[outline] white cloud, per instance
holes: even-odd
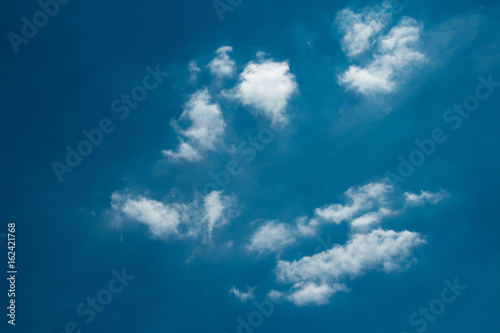
[[[429,202],[435,204],[439,202],[443,199],[448,196],[447,192],[442,190],[439,192],[435,193],[428,191],[424,191],[422,190],[419,195],[409,192],[404,193],[406,202],[405,206],[410,207],[420,206],[425,204]]]
[[[277,303],[279,303],[285,296],[283,292],[281,292],[277,291],[273,289],[265,296],[274,302]]]
[[[147,225],[150,231],[155,237],[175,235],[179,234],[178,228],[181,222],[182,217],[185,213],[185,206],[181,204],[166,204],[140,196],[133,197],[129,194],[123,194],[119,192],[114,192],[111,197],[111,204],[112,208],[115,212],[119,212],[127,217],[136,221]]]
[[[318,284],[312,282],[308,282],[304,283],[300,282],[293,286],[293,291],[289,293],[286,297],[288,300],[299,306],[309,305],[313,304],[318,305],[324,305],[328,303],[331,296],[335,293],[341,291],[345,291],[348,289],[342,284],[335,284],[331,285],[326,283],[322,283]]]
[[[182,113],[179,119],[191,121],[191,124],[185,131],[180,128],[175,120],[171,120],[171,125],[179,134],[187,139],[187,144],[182,139],[177,151],[167,150],[162,151],[162,155],[175,159],[185,159],[189,161],[196,161],[201,159],[201,153],[210,150],[214,150],[214,143],[224,132],[225,125],[219,105],[211,102],[211,98],[207,88],[198,91],[191,96]]]
[[[374,225],[379,224],[384,217],[389,216],[394,213],[390,209],[384,208],[380,208],[378,211],[370,212],[363,215],[354,219],[350,223],[351,226],[359,231],[365,229],[370,228]]]
[[[337,14],[336,22],[339,27],[339,31],[343,33],[344,35],[341,40],[342,49],[348,57],[353,57],[366,51],[371,48],[375,41],[374,37],[384,29],[390,19],[389,5],[385,2],[382,5],[373,7],[367,7],[358,13],[356,13],[351,9],[348,8],[341,11]]]
[[[234,76],[235,66],[235,61],[230,58],[228,54],[233,51],[232,47],[228,46],[221,47],[215,52],[216,56],[208,65],[209,68],[212,75],[219,78],[230,77]]]
[[[377,205],[386,204],[388,196],[394,189],[393,185],[388,184],[386,180],[376,182],[372,182],[360,187],[350,187],[344,194],[347,199],[348,199],[349,203],[345,205],[337,204],[328,205],[322,208],[317,208],[315,211],[315,217],[323,220],[327,222],[340,223],[344,221],[350,220],[358,214],[371,209]]]
[[[242,302],[246,302],[247,300],[254,299],[254,294],[253,292],[256,287],[248,287],[246,292],[241,291],[235,287],[232,287],[229,291],[229,293],[233,295]]]
[[[252,236],[250,242],[247,246],[248,251],[252,251],[259,252],[260,254],[268,252],[278,252],[295,242],[295,237],[291,227],[284,223],[278,223],[275,221],[269,221],[257,229]]]
[[[205,212],[203,216],[203,220],[207,226],[207,230],[208,238],[211,239],[213,230],[221,227],[229,223],[233,213],[232,209],[234,205],[234,198],[229,196],[225,196],[221,195],[221,191],[213,191],[204,197],[204,208]]]
[[[295,261],[278,261],[276,272],[279,281],[287,283],[312,283],[337,282],[347,277],[353,278],[362,275],[370,269],[379,269],[389,272],[400,268],[407,263],[412,254],[413,249],[426,242],[421,235],[415,232],[405,231],[398,232],[391,230],[376,229],[366,234],[354,234],[345,246],[337,245],[330,249],[311,256],[307,256]]]
[[[355,90],[363,94],[384,93],[390,93],[396,91],[400,82],[404,79],[412,68],[427,61],[427,59],[417,48],[421,33],[422,27],[418,22],[411,18],[405,17],[395,26],[393,26],[387,34],[383,34],[383,29],[388,23],[390,16],[388,12],[390,6],[386,3],[376,7],[368,7],[356,14],[349,9],[342,10],[338,15],[337,22],[340,31],[345,33],[341,41],[344,51],[350,57],[368,50],[372,51],[372,58],[364,66],[353,64],[347,70],[338,76],[338,82],[351,90]]]
[[[174,159],[184,159],[188,161],[197,161],[201,159],[201,155],[198,151],[198,150],[188,143],[184,142],[181,138],[181,142],[178,147],[177,151],[168,150],[167,152],[166,150],[162,151],[163,156],[168,156]]]
[[[125,219],[133,220],[146,225],[154,238],[168,239],[172,237],[185,238],[183,237],[197,238],[202,237],[205,242],[210,242],[213,230],[221,227],[229,223],[236,214],[234,209],[236,202],[235,197],[222,195],[222,191],[213,191],[209,194],[203,197],[202,202],[196,197],[193,201],[188,203],[176,202],[161,202],[138,195],[133,195],[127,192],[117,192],[112,193],[111,200],[112,213],[119,224]]]
[[[225,93],[226,97],[237,98],[244,106],[253,108],[256,112],[261,114],[270,120],[273,124],[284,123],[288,121],[286,110],[289,100],[298,88],[294,75],[288,71],[290,70],[288,61],[280,62],[276,62],[272,60],[261,60],[261,63],[250,62],[240,75],[238,85],[230,91]]]

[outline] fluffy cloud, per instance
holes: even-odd
[[[355,13],[348,9],[341,11],[337,20],[340,31],[345,33],[341,43],[346,54],[351,57],[367,50],[372,50],[372,59],[363,66],[353,64],[343,73],[338,76],[338,83],[350,89],[355,90],[363,94],[382,93],[388,93],[396,91],[398,84],[409,70],[418,65],[427,61],[426,57],[416,49],[420,38],[422,27],[418,22],[411,18],[405,17],[385,35],[382,32],[390,17],[388,4],[384,2],[382,6],[372,8],[368,7],[359,13]]]
[[[250,242],[247,246],[247,250],[258,252],[261,254],[267,252],[278,252],[295,242],[295,238],[294,233],[290,226],[284,223],[278,223],[275,221],[269,221],[257,229],[252,236]]]
[[[229,57],[228,53],[232,52],[232,47],[228,46],[221,47],[215,52],[216,56],[208,65],[209,68],[212,75],[219,78],[230,77],[234,76],[235,66],[235,61]]]
[[[341,291],[345,291],[348,289],[342,284],[335,284],[331,285],[326,283],[322,283],[318,284],[310,282],[305,283],[301,282],[302,283],[297,283],[289,294],[285,296],[287,300],[292,302],[296,305],[301,306],[313,304],[316,305],[324,305],[328,303],[331,296],[335,293]]]
[[[247,300],[254,299],[254,295],[253,290],[254,292],[255,287],[248,287],[247,291],[245,292],[241,291],[235,287],[232,287],[229,291],[229,293],[233,295],[242,302],[246,302]]]
[[[404,192],[406,204],[406,206],[411,207],[420,206],[425,204],[429,202],[433,204],[436,204],[449,195],[448,193],[442,190],[438,193],[434,193],[427,191],[422,190],[419,195],[409,192]]]
[[[360,187],[350,187],[344,194],[348,201],[348,204],[343,205],[337,204],[328,205],[322,208],[317,208],[315,211],[316,218],[327,222],[340,223],[344,221],[350,220],[355,216],[372,208],[377,205],[387,204],[388,196],[395,188],[385,180],[373,182]]]
[[[201,199],[195,198],[193,202],[184,203],[180,202],[161,202],[138,195],[133,195],[127,192],[114,192],[111,197],[111,203],[112,211],[116,222],[121,223],[123,219],[129,219],[148,226],[149,230],[154,238],[168,239],[172,237],[185,238],[183,237],[197,238],[202,237],[205,242],[209,242],[212,237],[212,233],[215,228],[219,228],[229,223],[236,214],[234,209],[236,202],[234,197],[222,195],[222,191],[213,191]]]
[[[284,123],[288,121],[286,110],[289,99],[299,89],[294,76],[290,71],[288,61],[278,62],[271,60],[261,60],[261,63],[252,62],[248,63],[245,69],[240,75],[238,84],[232,91],[224,93],[226,96],[238,99],[244,106],[252,108],[254,112],[262,115],[270,120],[273,124]]]
[[[391,230],[376,229],[366,234],[356,234],[343,246],[337,245],[330,249],[311,256],[307,256],[295,261],[278,261],[276,272],[278,281],[284,283],[293,283],[292,289],[288,292],[281,292],[274,291],[273,297],[283,297],[299,306],[311,304],[322,305],[328,303],[329,299],[335,292],[347,290],[346,286],[340,282],[347,278],[354,278],[365,274],[368,270],[377,269],[388,272],[404,268],[410,263],[410,259],[415,248],[425,243],[423,237],[418,233],[407,231],[398,232]]]
[[[384,2],[382,5],[374,7],[368,7],[357,13],[348,8],[341,11],[337,14],[336,22],[339,27],[339,31],[344,35],[341,40],[342,49],[348,57],[353,57],[366,51],[372,47],[376,35],[382,31],[388,23],[390,16],[388,3]]]
[[[282,282],[295,283],[307,281],[320,283],[326,281],[338,281],[347,277],[353,278],[364,274],[369,269],[380,269],[389,272],[399,268],[406,263],[414,248],[426,242],[419,233],[407,231],[398,232],[391,230],[376,229],[367,234],[356,234],[343,246],[337,245],[330,249],[311,256],[307,256],[292,262],[279,260],[276,272],[278,280]]]
[[[187,139],[187,142],[181,141],[177,151],[167,150],[162,151],[162,155],[175,159],[184,159],[190,161],[196,161],[201,159],[201,153],[205,151],[214,149],[214,143],[224,132],[225,125],[219,105],[211,102],[211,98],[207,88],[198,91],[191,96],[182,113],[179,119],[191,121],[191,124],[186,130],[182,130],[178,125],[176,120],[171,120],[171,125],[179,134]]]
[[[119,212],[131,219],[135,220],[148,226],[151,233],[157,237],[163,236],[178,235],[179,233],[178,227],[181,223],[182,217],[185,213],[186,207],[181,204],[166,204],[139,196],[133,197],[129,194],[123,194],[119,192],[114,192],[111,197],[111,204],[112,208],[115,212]]]

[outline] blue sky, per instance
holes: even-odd
[[[7,332],[300,332],[491,332],[498,328],[500,310],[498,226],[499,169],[500,81],[500,7],[496,1],[414,1],[400,2],[276,1],[106,2],[45,2],[1,3],[0,26],[4,36],[0,65],[0,90],[3,208],[0,212],[4,234],[9,220],[17,221],[16,251],[18,264],[16,328],[1,320]],[[51,15],[37,14],[45,7]]]

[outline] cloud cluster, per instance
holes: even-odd
[[[386,179],[351,188],[344,193],[345,204],[331,204],[315,209],[312,217],[301,217],[296,219],[294,224],[280,223],[276,221],[268,221],[255,230],[246,249],[260,254],[273,252],[279,253],[285,248],[296,244],[302,239],[317,235],[322,225],[347,223],[350,229],[350,235],[345,245],[338,245],[312,256],[305,256],[298,260],[290,261],[279,260],[276,268],[277,282],[292,285],[288,291],[273,291],[267,296],[277,298],[283,298],[298,305],[315,304],[319,305],[326,304],[331,296],[336,292],[346,290],[343,280],[363,275],[368,270],[377,269],[387,272],[399,269],[410,263],[413,250],[425,242],[423,236],[416,232],[387,230],[381,229],[380,225],[384,218],[402,214],[409,208],[428,203],[437,203],[448,195],[443,191],[436,193],[421,190],[421,195],[409,192],[399,195],[395,187]]]
[[[397,232],[392,230],[376,229],[368,233],[354,234],[345,245],[337,245],[330,249],[311,256],[307,256],[295,261],[278,261],[276,272],[278,282],[293,283],[293,288],[284,297],[298,305],[314,304],[321,305],[326,304],[333,293],[346,290],[345,284],[338,283],[348,277],[353,278],[360,276],[372,269],[378,269],[389,272],[402,268],[408,261],[414,249],[425,242],[420,234],[408,231]]]
[[[194,93],[186,104],[179,120],[187,120],[192,123],[186,130],[182,130],[175,119],[171,119],[171,125],[182,137],[186,138],[187,142],[182,139],[176,151],[168,150],[161,151],[163,155],[175,159],[184,159],[190,161],[195,161],[200,160],[203,152],[214,149],[214,143],[224,132],[225,123],[223,119],[221,110],[219,105],[211,101],[211,96],[206,88]]]
[[[213,230],[228,224],[238,213],[235,209],[236,201],[234,197],[223,195],[221,191],[213,191],[202,198],[196,198],[191,202],[161,202],[139,195],[134,195],[126,191],[122,192],[118,191],[112,194],[111,199],[112,212],[115,222],[120,223],[125,219],[132,220],[147,226],[153,237],[166,240],[173,237],[182,238],[203,238],[203,242],[210,242]]]
[[[412,68],[427,61],[426,57],[417,49],[422,29],[422,25],[410,17],[404,17],[385,34],[384,30],[389,26],[391,15],[391,9],[388,3],[384,2],[381,6],[367,7],[356,13],[349,9],[344,9],[338,13],[336,21],[340,32],[344,34],[341,40],[342,48],[350,59],[371,50],[371,58],[363,65],[351,64],[346,71],[338,76],[338,83],[365,95],[376,93],[390,93],[396,91],[399,83]]]
[[[288,61],[279,62],[269,59],[265,59],[266,54],[262,52],[257,53],[258,62],[250,61],[239,76],[239,80],[233,88],[221,91],[219,95],[214,90],[220,89],[220,82],[214,86],[202,88],[191,95],[188,102],[184,106],[179,121],[187,121],[192,124],[186,129],[182,129],[177,120],[171,119],[171,126],[179,135],[180,143],[175,150],[170,149],[162,151],[162,155],[172,160],[193,162],[203,160],[205,152],[215,149],[215,144],[224,135],[226,125],[219,102],[222,97],[237,101],[249,109],[254,116],[262,115],[270,120],[272,124],[285,124],[289,121],[286,111],[290,98],[298,89],[295,77],[290,71]],[[228,54],[234,50],[229,46],[222,46],[215,51],[215,57],[206,65],[215,79],[230,78],[234,76],[236,69],[236,63]],[[189,62],[188,70],[190,74],[188,82],[194,85],[198,80],[198,75],[201,71],[196,60]]]

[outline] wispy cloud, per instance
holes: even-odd
[[[196,83],[196,82],[198,79],[198,73],[202,72],[201,71],[201,70],[198,66],[197,62],[194,60],[190,62],[188,66],[188,69],[190,73],[189,82],[192,83]]]
[[[404,206],[411,207],[420,206],[425,204],[429,202],[429,203],[436,204],[449,195],[448,193],[443,190],[437,193],[426,191],[422,191],[418,195],[414,193],[408,192],[404,192],[406,202]]]
[[[410,70],[420,64],[427,62],[427,58],[418,48],[422,29],[422,25],[411,17],[404,17],[384,35],[384,28],[389,24],[391,17],[391,9],[389,4],[384,2],[381,6],[367,7],[356,13],[349,9],[345,9],[339,13],[336,21],[339,27],[339,31],[344,33],[341,43],[344,51],[351,58],[364,52],[371,51],[371,58],[362,65],[353,64],[343,73],[338,76],[338,83],[345,86],[350,90],[355,90],[362,94],[387,93],[395,92]]]
[[[125,220],[131,220],[146,225],[154,238],[158,238],[167,240],[174,237],[181,238],[203,238],[203,242],[211,242],[213,230],[228,224],[232,218],[237,215],[235,208],[236,200],[233,196],[223,195],[221,191],[213,191],[202,198],[196,198],[191,202],[163,202],[148,198],[144,196],[131,194],[129,191],[117,191],[112,194],[111,199],[112,214],[115,222],[119,225]]]
[[[406,209],[425,204],[429,202],[434,204],[447,197],[448,193],[442,190],[436,193],[429,191],[422,191],[420,196],[407,191],[403,196],[396,194],[396,188],[386,178],[360,186],[353,186],[344,192],[345,203],[330,204],[314,209],[312,217],[304,216],[295,219],[294,223],[288,223],[273,221],[267,221],[255,230],[246,249],[260,254],[275,253],[280,253],[286,248],[296,244],[302,239],[318,235],[323,225],[332,224],[348,223],[352,233],[368,232],[380,225],[385,218],[404,213]]]
[[[171,124],[175,131],[179,133],[182,137],[186,138],[187,142],[180,138],[181,143],[176,151],[170,150],[161,151],[163,155],[175,159],[183,159],[189,161],[197,161],[201,159],[203,152],[214,149],[214,145],[218,138],[224,133],[225,123],[223,119],[221,110],[218,104],[211,101],[211,96],[206,88],[194,93],[186,104],[184,110],[179,119],[191,121],[191,125],[185,130],[181,129],[176,120],[172,119]]]
[[[239,300],[242,302],[245,302],[249,300],[254,299],[254,289],[257,287],[247,287],[247,291],[245,292],[240,290],[233,286],[229,291],[229,293],[233,295]]]
[[[340,31],[343,35],[341,42],[342,50],[351,58],[365,52],[372,47],[375,42],[375,37],[386,27],[389,22],[391,17],[390,10],[390,5],[386,2],[378,6],[367,7],[358,12],[354,12],[351,8],[342,9],[337,15],[336,22]]]
[[[279,223],[276,221],[268,221],[257,229],[252,236],[250,242],[247,246],[247,250],[257,252],[261,254],[269,252],[278,252],[295,242],[294,230],[286,223]]]
[[[230,58],[229,53],[233,51],[232,47],[228,46],[223,46],[215,51],[216,56],[208,65],[209,68],[212,75],[219,78],[231,77],[234,75],[235,67],[235,61]]]

